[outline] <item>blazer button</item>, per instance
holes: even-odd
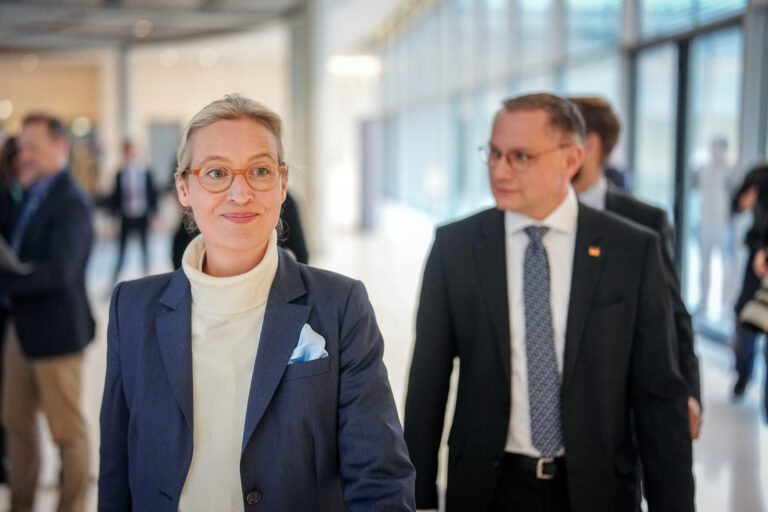
[[[248,505],[252,505],[258,503],[262,498],[262,494],[259,490],[255,490],[250,492],[246,495],[246,502]]]

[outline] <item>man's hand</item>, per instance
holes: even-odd
[[[751,210],[754,206],[757,200],[758,192],[757,187],[753,186],[743,192],[738,198],[738,206],[740,211]]]
[[[698,401],[693,397],[689,397],[688,402],[688,407],[690,427],[691,436],[692,440],[696,440],[699,436],[700,430],[702,424],[701,413],[701,407]]]
[[[756,275],[762,280],[768,273],[768,261],[766,261],[766,249],[762,249],[756,252],[753,262],[753,269]]]

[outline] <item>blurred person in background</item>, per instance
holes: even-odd
[[[764,282],[768,274],[768,245],[756,252],[753,262],[753,268],[754,272],[759,279]],[[763,398],[764,406],[764,418],[767,424],[768,422],[768,375],[766,375],[765,386]],[[764,348],[766,371],[768,374],[768,343],[766,343]],[[750,358],[754,359],[756,350],[754,343],[749,349],[752,353]],[[766,334],[764,331],[762,334]]]
[[[701,403],[699,362],[694,350],[694,337],[691,318],[682,300],[679,279],[674,261],[674,233],[664,211],[630,196],[608,183],[603,171],[620,134],[620,122],[612,108],[604,99],[596,97],[575,97],[568,99],[577,106],[585,121],[587,132],[584,145],[584,162],[572,180],[572,185],[581,202],[593,208],[612,212],[655,231],[660,238],[664,265],[674,308],[675,337],[681,373],[688,384],[690,396],[688,402],[691,436],[696,440],[701,423]]]
[[[4,353],[2,420],[6,429],[10,458],[11,510],[15,511],[33,511],[40,465],[40,451],[37,412],[42,409],[61,460],[59,512],[79,512],[83,510],[89,481],[89,450],[86,427],[81,409],[81,389],[84,349],[94,336],[94,324],[85,290],[85,271],[93,240],[90,199],[70,174],[68,163],[69,140],[66,130],[59,120],[46,114],[30,114],[24,119],[18,140],[19,154],[18,182],[26,193],[11,231],[10,244],[21,261],[30,265],[31,271],[24,275],[0,273],[0,291],[8,295],[11,313],[5,330]]]
[[[749,254],[744,271],[741,290],[735,304],[736,321],[732,343],[735,356],[736,381],[733,388],[733,396],[737,399],[743,396],[753,372],[757,341],[761,333],[752,327],[739,321],[739,316],[746,303],[753,298],[760,285],[764,266],[760,260],[768,244],[768,163],[761,163],[750,170],[746,175],[741,185],[734,195],[732,205],[734,211],[752,211],[753,223],[746,235],[744,242],[749,250]],[[768,392],[768,377],[765,384]],[[768,357],[768,347],[765,355]],[[768,415],[768,403],[766,409]]]
[[[0,233],[6,240],[10,239],[11,231],[15,218],[18,213],[18,208],[23,198],[23,192],[18,183],[18,141],[16,137],[9,137],[5,141],[0,152]]]
[[[300,217],[298,206],[295,200],[291,194],[286,191],[286,198],[283,204],[281,213],[282,229],[279,245],[290,252],[298,262],[307,264],[309,260],[309,254],[304,234],[303,226]]]
[[[126,140],[123,144],[124,165],[117,173],[113,190],[110,199],[111,210],[120,220],[120,228],[118,256],[113,274],[113,282],[117,282],[124,260],[127,241],[131,234],[137,235],[141,244],[144,273],[149,275],[149,263],[148,234],[151,218],[157,210],[157,192],[152,179],[152,173],[141,158],[135,145],[132,141]]]
[[[693,173],[693,185],[699,189],[699,223],[698,236],[701,264],[699,283],[700,287],[700,296],[695,315],[706,314],[709,300],[712,269],[712,253],[719,250],[722,264],[723,284],[720,296],[721,303],[729,303],[733,300],[729,284],[733,281],[731,277],[732,233],[730,202],[730,194],[734,187],[733,168],[728,161],[728,142],[725,137],[717,136],[710,141],[710,161]]]
[[[6,241],[10,239],[11,231],[20,204],[23,197],[23,192],[18,184],[18,143],[16,137],[8,137],[4,142],[0,151],[0,234]],[[2,368],[3,344],[6,322],[9,315],[9,302],[3,299],[0,303],[0,405],[2,401]],[[0,483],[7,483],[7,474],[8,466],[5,429],[0,426]]]
[[[236,94],[209,104],[191,119],[179,148],[176,181],[178,197],[201,232],[185,249],[181,270],[117,285],[110,306],[106,381],[101,416],[99,511],[175,511],[250,510],[254,504],[268,511],[413,511],[414,471],[407,452],[382,356],[383,341],[362,282],[300,264],[278,246],[276,228],[288,183],[280,118],[261,104]]]

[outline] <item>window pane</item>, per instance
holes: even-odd
[[[566,0],[566,52],[570,55],[594,49],[618,47],[621,18],[621,0]]]
[[[638,55],[636,120],[634,166],[634,191],[640,198],[664,208],[671,214],[674,196],[674,155],[677,73],[677,48],[671,45],[664,45],[644,52]]]
[[[599,96],[609,102],[622,123],[622,128],[617,146],[612,153],[610,159],[610,164],[622,171],[626,171],[626,162],[624,136],[627,130],[625,123],[627,118],[623,109],[624,105],[622,98],[622,66],[620,54],[610,54],[602,57],[590,59],[579,59],[571,62],[563,69],[563,87],[561,92],[567,96]]]
[[[523,65],[530,64],[540,65],[555,60],[555,34],[558,27],[553,23],[555,19],[552,0],[520,0],[516,10],[519,17],[519,25],[515,27],[517,37],[517,47],[521,48],[519,55],[520,61]]]
[[[740,276],[745,264],[745,256],[742,242],[744,225],[749,222],[748,215],[737,217],[734,225],[730,212],[730,192],[739,185],[740,178],[735,167],[738,139],[739,110],[741,101],[741,85],[743,45],[741,28],[735,28],[696,38],[691,45],[688,155],[687,163],[690,186],[687,201],[685,286],[686,298],[698,323],[705,322],[713,328],[721,330],[731,325],[733,301],[740,284]]]
[[[575,95],[586,96],[600,96],[607,100],[616,109],[620,107],[621,97],[621,60],[618,54],[610,54],[602,57],[585,60],[572,61],[563,69],[563,92],[569,96]]]
[[[515,54],[512,47],[513,41],[511,37],[509,3],[503,0],[483,0],[482,4],[483,12],[482,16],[483,26],[480,31],[479,43],[483,45],[476,56],[480,61],[480,75],[491,80],[505,77],[510,68],[511,56]]]
[[[641,37],[645,38],[683,31],[741,13],[747,8],[747,0],[641,0],[640,7],[640,27]]]

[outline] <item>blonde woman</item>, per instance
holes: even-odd
[[[382,357],[383,342],[362,283],[300,264],[276,246],[279,212],[286,195],[287,179],[279,117],[258,103],[235,94],[206,106],[191,120],[179,148],[176,186],[180,203],[189,209],[201,233],[186,249],[181,270],[118,285],[113,294],[109,321],[107,376],[101,416],[101,461],[99,483],[99,510],[176,511],[300,511],[413,510],[414,469],[409,461]]]

